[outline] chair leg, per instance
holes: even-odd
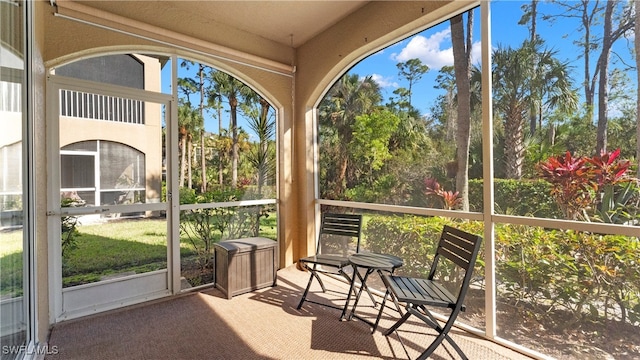
[[[317,279],[324,293],[326,291],[325,287],[322,281],[318,275],[315,271],[316,267],[316,264],[314,264],[313,269],[308,268],[308,269],[311,273],[309,280],[302,297],[297,307],[298,311],[302,306],[307,296],[314,277]]]
[[[310,276],[309,280],[301,299],[297,307],[298,310],[300,310],[306,298],[310,288],[312,282],[314,277],[314,273],[313,272]]]
[[[353,277],[349,278],[349,276],[345,273],[343,273],[343,276],[349,280],[350,287],[345,302],[341,315],[339,319],[340,319],[341,322],[346,316],[352,292],[354,295],[356,294],[355,289],[355,284],[356,276],[354,273]]]
[[[313,272],[312,275],[316,278],[320,285],[323,292],[324,293],[326,293],[326,288],[322,280],[319,275],[315,272]]]
[[[384,333],[385,337],[389,335],[405,322],[407,321],[407,320],[412,314],[408,305],[407,310],[407,312],[390,328]]]
[[[384,295],[383,298],[375,323],[373,326],[372,333],[373,334],[377,328],[383,312],[387,298],[390,294],[390,292],[391,291],[387,290]]]
[[[435,318],[424,306],[418,307],[423,310],[427,314],[428,318],[414,308],[407,310],[415,313],[414,314],[438,332],[438,335],[426,350],[417,359],[427,359],[437,348],[445,339],[453,347],[463,360],[468,360],[467,357],[459,346],[448,334],[454,323],[460,310],[461,309],[454,309],[444,327],[441,327]]]

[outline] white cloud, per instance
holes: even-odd
[[[428,37],[420,35],[413,37],[399,53],[392,53],[391,59],[401,63],[413,58],[418,58],[433,71],[438,71],[444,66],[449,65],[453,65],[453,53],[451,45],[450,29],[445,29]],[[475,42],[472,46],[472,64],[480,60],[480,42]]]
[[[479,41],[472,44],[471,59],[471,64],[474,65],[478,65],[480,68],[481,58],[481,45],[480,41]]]
[[[379,74],[373,74],[371,75],[372,79],[382,88],[392,87],[395,88],[399,87],[399,84],[395,81],[394,81],[393,77],[385,77]]]
[[[403,62],[413,58],[418,58],[431,69],[438,71],[443,65],[453,65],[453,55],[451,47],[440,49],[444,42],[450,43],[450,29],[446,29],[436,33],[427,38],[421,35],[414,36],[400,52],[392,54],[391,58],[396,61]]]

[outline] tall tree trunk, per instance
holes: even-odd
[[[587,111],[587,116],[590,123],[593,118],[594,99],[595,87],[595,81],[597,74],[591,75],[590,63],[591,43],[591,26],[594,16],[597,12],[598,2],[595,3],[593,13],[589,13],[588,7],[590,0],[582,0],[581,4],[582,6],[582,11],[581,18],[584,31],[583,58],[584,56],[584,77],[585,99]]]
[[[607,134],[608,120],[607,116],[608,104],[608,95],[609,91],[608,87],[609,77],[608,67],[610,59],[611,46],[613,41],[612,36],[612,24],[613,10],[618,1],[611,0],[606,3],[604,22],[604,27],[602,51],[598,61],[599,75],[598,116],[596,146],[596,156],[607,151]]]
[[[345,153],[345,155],[343,155],[341,163],[339,165],[339,174],[337,180],[336,178],[335,187],[335,195],[340,195],[344,193],[344,191],[346,180],[346,174],[348,166],[348,157]]]
[[[264,161],[260,165],[258,171],[258,193],[261,194],[262,192],[262,188],[266,181],[267,164],[266,163],[268,155],[268,139],[261,138],[259,146],[260,146],[260,152],[263,156]],[[261,108],[260,118],[264,124],[267,124],[268,116],[270,106],[268,102],[262,98],[259,100]]]
[[[640,1],[634,1],[635,9],[635,36],[635,52],[637,83],[637,99],[640,99]],[[637,169],[637,173],[636,177],[640,179],[640,101],[636,101],[637,106],[636,109],[636,126],[637,130],[636,137],[636,157],[638,164]]]
[[[201,192],[206,192],[208,187],[207,185],[206,168],[205,138],[205,134],[204,130],[201,130],[200,135],[200,139],[201,157],[200,162],[201,160],[201,169],[202,173],[201,180],[202,181],[201,188]]]
[[[186,128],[185,130],[183,126],[179,131],[180,135],[180,140],[179,140],[181,151],[180,171],[179,180],[180,187],[184,187],[186,167]]]
[[[467,45],[465,43],[465,37],[462,14],[453,17],[450,21],[452,42],[454,59],[454,67],[458,97],[457,126],[456,138],[457,152],[457,162],[456,189],[459,193],[462,199],[462,211],[469,211],[468,176],[468,168],[470,140],[470,118],[471,114],[470,103],[470,65],[469,56],[471,39],[472,19],[472,11],[467,12],[469,29]]]
[[[531,22],[530,31],[530,41],[532,45],[537,38],[536,28],[537,26],[537,8],[538,0],[531,0],[530,13]],[[530,132],[531,135],[535,134],[538,121],[538,114],[536,113],[541,113],[541,109],[537,107],[533,107],[534,112],[533,110],[530,114],[529,122]],[[542,126],[540,123],[540,129]]]
[[[235,188],[237,187],[238,173],[239,149],[237,126],[237,107],[238,103],[236,98],[231,98],[233,99],[229,99],[230,111],[230,124],[232,139],[232,187]]]
[[[532,43],[536,40],[537,36],[537,5],[539,0],[532,0],[531,3],[531,21],[530,36],[530,40]]]
[[[524,125],[523,110],[515,106],[509,107],[512,109],[511,113],[506,114],[510,120],[504,122],[505,144],[505,154],[509,154],[505,160],[505,174],[507,179],[520,179],[522,176],[522,166],[524,159],[525,150],[524,143],[524,136],[523,131]]]
[[[223,165],[224,154],[224,150],[219,150],[219,154],[218,175],[219,185],[223,185],[224,178],[223,177],[224,166]],[[222,138],[222,117],[221,104],[220,101],[217,105],[217,111],[219,123],[219,136],[221,140]]]
[[[591,54],[594,48],[599,48],[598,44],[593,43],[592,29],[600,21],[603,8],[601,0],[583,0],[577,1],[551,0],[556,4],[564,8],[566,10],[561,12],[561,15],[557,15],[561,22],[563,18],[575,18],[579,19],[582,30],[582,41],[578,43],[580,44],[583,60],[583,83],[585,99],[585,104],[587,112],[585,116],[590,123],[593,122],[593,118],[595,91],[598,75],[598,68],[591,75]]]
[[[599,71],[600,78],[599,85],[599,93],[598,126],[596,145],[596,154],[607,151],[608,104],[609,86],[609,66],[611,50],[614,42],[624,35],[627,31],[633,29],[635,25],[634,18],[631,17],[629,12],[625,13],[620,21],[619,26],[614,29],[613,25],[614,11],[620,0],[611,0],[606,3],[605,11],[602,50],[598,62],[597,71]]]
[[[192,180],[192,165],[193,147],[192,136],[189,134],[187,137],[187,147],[188,151],[187,164],[187,181],[188,185],[187,185],[189,189],[193,188]]]
[[[200,86],[200,102],[199,109],[202,122],[202,127],[200,131],[200,143],[201,151],[200,155],[201,175],[201,192],[206,192],[207,188],[206,165],[205,146],[204,107],[205,96],[204,81],[204,65],[200,64],[199,70]]]

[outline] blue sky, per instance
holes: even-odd
[[[445,65],[453,65],[453,58],[449,22],[446,21],[386,48],[363,60],[349,71],[362,76],[371,75],[381,87],[385,97],[393,96],[393,91],[399,87],[408,87],[408,82],[399,76],[396,64],[414,58],[418,58],[431,68],[413,88],[412,104],[424,114],[428,114],[435,99],[442,91],[434,88],[436,77],[440,68]],[[577,19],[565,19],[551,23],[542,20],[539,16],[537,22],[537,32],[546,42],[547,47],[558,51],[557,57],[573,66],[574,84],[582,96],[583,60],[577,56],[581,50],[572,42],[582,36]],[[496,45],[517,47],[530,36],[528,26],[517,24],[522,15],[521,5],[531,3],[527,1],[495,1],[491,3],[492,31],[492,45],[495,49]],[[480,8],[476,8],[474,16],[474,28],[472,53],[473,63],[480,62]],[[622,39],[616,43],[615,50],[629,64],[634,64],[627,47],[634,45],[631,40]],[[538,6],[539,15],[545,14],[558,14],[561,9],[550,3],[541,1]],[[635,73],[628,72],[629,79],[635,84]],[[596,62],[595,55],[592,55],[592,67]]]
[[[413,86],[412,104],[423,114],[428,114],[435,99],[442,90],[434,89],[435,80],[441,66],[453,64],[449,22],[445,21],[406,39],[400,41],[370,56],[354,66],[349,72],[364,76],[371,75],[380,85],[385,97],[393,96],[393,91],[399,87],[408,87],[408,83],[398,75],[397,63],[406,61],[413,58],[418,58],[431,69]],[[547,47],[558,51],[557,57],[563,61],[569,61],[574,68],[574,84],[582,97],[583,91],[580,83],[583,75],[582,62],[579,56],[580,49],[572,42],[581,36],[577,19],[563,19],[552,24],[539,18],[544,14],[557,14],[561,8],[542,0],[538,6],[540,15],[537,22],[537,31],[546,42]],[[517,24],[522,15],[521,6],[531,2],[506,0],[491,2],[492,25],[492,46],[507,46],[518,47],[529,35],[527,26]],[[472,57],[474,62],[480,62],[480,8],[475,8]],[[632,40],[627,41],[623,40],[616,42],[615,51],[629,64],[633,64],[628,47],[633,45]],[[217,133],[217,120],[207,120],[207,130]],[[635,72],[628,72],[629,77],[635,85]],[[228,124],[228,114],[224,114],[224,123]],[[240,118],[240,126],[246,127]],[[591,65],[596,66],[594,57]],[[163,79],[163,86],[167,82]],[[617,57],[612,56],[612,61]],[[194,99],[194,105],[198,101]]]

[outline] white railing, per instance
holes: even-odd
[[[60,96],[60,115],[71,117],[89,119],[109,121],[143,125],[145,123],[144,118],[144,101],[112,96],[88,93],[79,91],[67,90],[62,89]]]

